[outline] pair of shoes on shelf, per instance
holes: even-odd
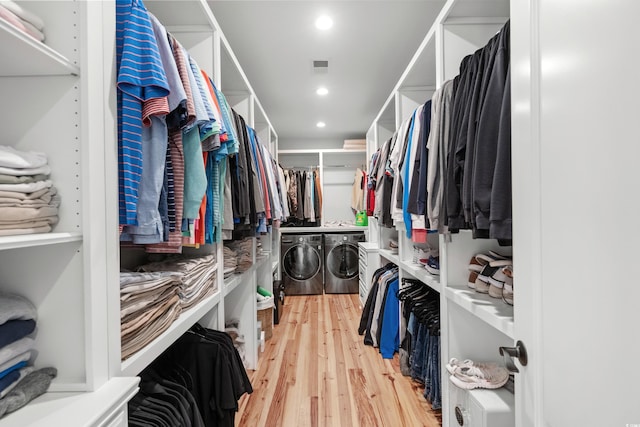
[[[398,242],[395,240],[391,240],[393,239],[389,240],[389,244],[388,245],[390,250],[392,254],[398,254]]]
[[[491,297],[499,299],[503,298],[504,286],[509,280],[511,283],[511,289],[512,287],[512,276],[513,268],[512,263],[510,264],[502,265],[489,278],[489,292],[488,292]]]
[[[466,389],[484,388],[489,389],[496,389],[505,385],[509,379],[509,373],[507,369],[492,362],[474,362],[468,359],[461,362],[454,358],[450,360],[446,367],[450,374],[450,381],[459,388]]]
[[[510,256],[505,256],[493,251],[488,251],[488,254],[482,253],[474,255],[471,259],[468,266],[469,272],[468,287],[473,289],[477,292],[486,294],[490,292],[492,282],[495,288],[491,296],[501,299],[502,285],[504,281],[502,270],[503,267],[512,266],[512,260]],[[501,290],[499,296],[497,289]]]
[[[508,266],[503,268],[503,272],[505,276],[505,279],[502,290],[502,294],[501,296],[504,302],[510,305],[513,305],[514,298],[513,293],[513,266]]]
[[[424,258],[425,260],[429,257],[430,253],[430,248],[423,249],[417,246],[413,246],[413,255],[412,262],[415,264],[420,264]]]
[[[425,268],[430,274],[435,275],[439,275],[440,271],[439,266],[439,256],[435,256],[431,255],[426,261],[424,265]]]

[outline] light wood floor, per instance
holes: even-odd
[[[286,296],[281,324],[274,326],[273,337],[265,344],[265,350],[260,356],[257,370],[249,373],[254,389],[253,394],[242,396],[235,426],[248,427],[300,427],[304,426],[371,427],[436,427],[441,425],[439,411],[432,411],[429,403],[422,397],[423,387],[400,373],[397,354],[393,360],[383,360],[377,349],[363,344],[363,337],[357,333],[361,311],[357,294],[343,295]]]

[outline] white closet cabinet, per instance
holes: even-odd
[[[111,333],[113,371],[118,375],[137,375],[196,322],[215,329],[224,330],[226,321],[237,318],[240,322],[240,331],[245,337],[246,365],[249,369],[255,369],[257,363],[259,343],[257,334],[256,287],[259,284],[270,289],[272,272],[271,247],[262,254],[256,254],[256,238],[252,241],[253,266],[241,275],[235,274],[225,281],[223,275],[223,244],[205,245],[199,249],[185,248],[185,252],[196,254],[216,253],[217,263],[217,292],[182,314],[171,327],[143,349],[125,361],[120,362],[120,348],[119,323],[113,322],[110,327],[119,333]],[[147,0],[145,4],[150,12],[154,14],[166,28],[188,51],[198,64],[214,81],[219,90],[223,92],[230,106],[245,119],[247,125],[254,128],[261,142],[268,147],[277,145],[277,135],[210,9],[204,0],[181,1]],[[138,265],[145,255],[138,250],[123,250],[120,255],[120,264],[124,266]],[[119,313],[119,298],[115,292],[111,295],[113,317]]]
[[[270,252],[255,262],[250,271],[225,283],[220,273],[217,293],[186,312],[164,334],[128,360],[120,362],[119,264],[134,265],[139,254],[119,250],[118,221],[115,61],[115,3],[111,1],[17,1],[45,20],[46,45],[39,43],[0,20],[0,52],[5,59],[0,65],[0,92],[6,105],[0,120],[3,129],[0,144],[20,149],[46,152],[52,170],[51,177],[61,197],[59,222],[51,233],[32,235],[0,237],[0,291],[18,293],[33,301],[38,311],[36,335],[36,367],[53,366],[59,371],[48,392],[25,407],[0,419],[0,426],[53,425],[93,426],[123,426],[127,424],[126,403],[137,391],[137,374],[196,321],[221,330],[228,316],[240,316],[247,343],[248,367],[255,367],[257,356],[255,293],[257,276],[271,276]],[[201,67],[211,75],[220,89],[232,92],[230,103],[253,127],[256,110],[261,114],[259,131],[267,146],[277,147],[277,136],[205,1],[148,1],[144,3],[192,54]],[[236,98],[234,81],[244,81],[244,97]],[[200,251],[218,251],[218,265],[222,265],[222,246],[214,245]],[[224,65],[221,55],[232,62],[233,66]]]
[[[640,355],[634,318],[640,291],[633,284],[636,251],[632,245],[640,236],[633,226],[637,204],[629,190],[631,183],[639,182],[637,131],[634,125],[640,111],[637,105],[640,84],[627,72],[638,64],[633,52],[640,41],[640,32],[633,21],[640,13],[640,5],[633,1],[581,2],[578,11],[574,2],[544,0],[520,1],[448,1],[368,132],[369,157],[390,135],[389,116],[406,117],[405,107],[413,109],[406,88],[438,86],[457,74],[461,58],[481,47],[510,19],[511,37],[513,220],[513,247],[500,247],[496,241],[473,239],[469,230],[450,236],[440,236],[442,365],[451,358],[505,362],[498,350],[499,346],[513,347],[522,340],[529,356],[526,365],[516,359],[515,390],[512,403],[513,419],[509,424],[519,427],[558,426],[639,426],[640,415],[634,386],[640,378],[636,370],[623,367]],[[470,256],[491,249],[514,255],[515,307],[476,293],[466,287]],[[400,264],[400,276],[411,274],[404,261],[412,244],[403,237],[402,224],[397,224],[399,230],[378,228],[380,256]],[[443,426],[460,426],[452,407],[459,395],[442,368]],[[400,236],[400,252],[397,258],[386,251],[388,240]],[[481,420],[466,417],[464,426],[480,426]],[[611,228],[618,223],[624,232]]]
[[[515,338],[524,341],[529,353],[529,365],[520,368],[516,392],[518,426],[632,426],[640,423],[637,386],[640,375],[636,369],[626,369],[626,361],[638,360],[640,345],[637,339],[639,289],[636,285],[639,230],[634,226],[638,204],[633,189],[640,180],[637,119],[640,113],[637,101],[640,84],[631,71],[638,66],[637,50],[640,34],[636,19],[640,14],[640,3],[630,0],[580,2],[578,11],[574,2],[538,0],[529,2],[512,2],[512,88],[514,232],[514,269],[517,273],[516,293]]]
[[[51,233],[19,236],[0,237],[0,291],[22,294],[36,305],[37,314],[35,367],[54,366],[58,372],[47,393],[25,407],[0,419],[1,426],[60,425],[73,420],[74,425],[126,425],[117,419],[126,419],[126,401],[136,392],[137,378],[112,379],[108,369],[107,268],[110,234],[107,225],[108,148],[115,143],[115,125],[110,113],[116,102],[111,98],[112,50],[104,48],[113,46],[115,17],[113,2],[45,1],[17,2],[42,17],[45,23],[46,44],[39,43],[4,22],[0,22],[0,48],[4,59],[0,65],[0,92],[6,106],[0,118],[2,134],[0,143],[17,149],[46,152],[51,169],[51,178],[60,195],[59,222]]]
[[[383,228],[373,219],[371,227],[378,229],[380,254],[384,262],[391,261],[400,267],[399,277],[417,279],[441,294],[441,370],[443,426],[458,426],[453,407],[458,401],[450,397],[458,393],[450,383],[444,365],[450,357],[502,362],[498,350],[499,346],[514,346],[513,308],[502,302],[477,293],[467,288],[468,262],[472,255],[490,249],[506,250],[491,240],[473,240],[469,231],[463,231],[450,237],[429,234],[426,239],[430,247],[440,249],[440,276],[433,276],[413,260],[414,246],[424,248],[425,244],[414,244],[406,235],[404,223],[398,221],[393,229]],[[389,138],[402,122],[410,118],[416,108],[431,98],[435,90],[445,82],[458,74],[461,60],[467,55],[484,46],[509,18],[509,1],[459,1],[451,0],[441,4],[441,11],[383,107],[368,132],[375,143],[370,145],[369,156]],[[389,240],[399,241],[399,255],[392,254],[389,249]],[[467,419],[465,425],[480,425],[478,420]]]

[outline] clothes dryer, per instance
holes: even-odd
[[[323,293],[324,277],[324,254],[321,234],[282,234],[281,241],[281,269],[285,295],[311,295]]]
[[[325,234],[325,293],[359,293],[359,250],[358,243],[366,241],[363,233],[342,233],[340,234]]]

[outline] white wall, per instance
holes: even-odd
[[[279,138],[278,142],[280,150],[299,149],[342,149],[344,141],[342,139],[338,140],[333,139],[297,139]]]

